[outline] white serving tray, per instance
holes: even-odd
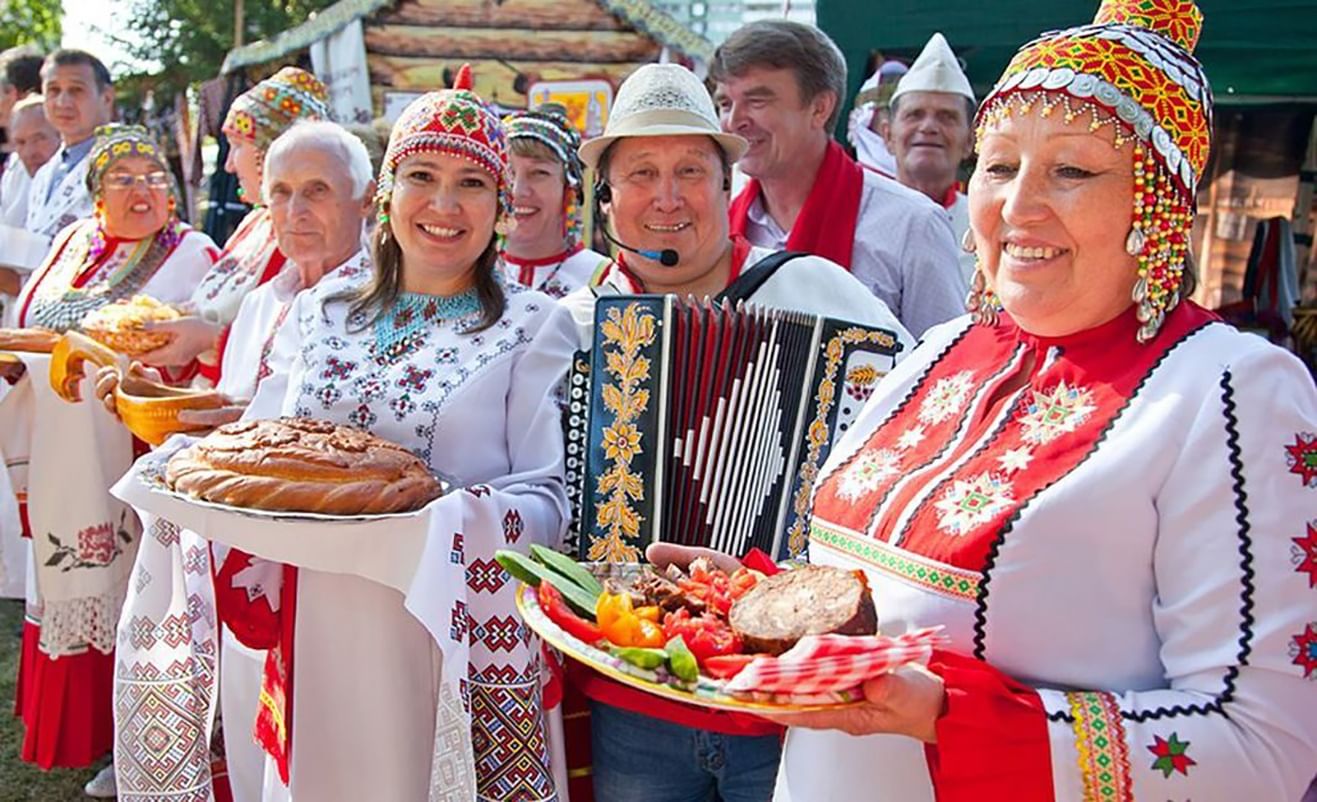
[[[156,450],[144,456],[110,489],[114,496],[140,510],[171,521],[206,538],[263,558],[313,570],[360,576],[406,593],[421,559],[429,527],[432,507],[442,500],[442,496],[420,510],[404,513],[347,516],[254,510],[198,500],[166,488],[163,478],[167,461],[174,453],[199,439],[177,434]]]

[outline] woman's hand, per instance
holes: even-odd
[[[115,391],[119,386],[122,379],[119,367],[115,365],[99,367],[94,379],[94,393],[97,399],[107,410],[110,414],[118,418],[115,397]],[[164,383],[161,373],[154,368],[145,366],[135,361],[128,366],[128,374],[132,377],[158,383]],[[79,392],[79,386],[75,385],[75,392]]]
[[[692,561],[701,557],[708,559],[717,567],[730,574],[742,566],[741,561],[726,553],[707,548],[684,546],[668,543],[656,543],[649,544],[646,550],[646,559],[656,567],[661,569],[673,563],[685,571]]]
[[[167,344],[138,356],[139,360],[146,364],[161,367],[169,367],[185,365],[191,362],[199,355],[214,349],[220,332],[219,326],[194,316],[189,316],[170,321],[146,322],[143,327],[145,331],[169,333],[172,338]]]
[[[226,397],[222,406],[212,409],[179,410],[177,417],[179,422],[191,426],[202,426],[213,429],[241,418],[248,405],[247,401],[235,401]]]
[[[860,704],[835,710],[759,715],[782,726],[838,730],[854,736],[877,734],[902,734],[927,743],[936,743],[936,722],[945,707],[945,688],[942,679],[922,666],[910,666],[865,682],[863,688],[865,700]]]

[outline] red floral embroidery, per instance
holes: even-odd
[[[1298,635],[1293,636],[1290,651],[1293,664],[1303,668],[1305,678],[1312,679],[1314,671],[1317,671],[1317,622],[1308,623],[1304,632]]]
[[[77,533],[77,540],[78,558],[85,562],[102,565],[109,563],[115,554],[115,532],[111,523],[107,521],[102,523],[82,530]]]
[[[1317,435],[1309,432],[1297,433],[1295,443],[1285,447],[1286,457],[1290,472],[1300,476],[1304,485],[1310,488],[1317,488]]]
[[[1303,537],[1291,538],[1295,545],[1292,549],[1293,557],[1297,572],[1308,574],[1310,588],[1317,587],[1317,521],[1307,523],[1307,534]]]

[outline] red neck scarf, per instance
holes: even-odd
[[[809,253],[826,258],[850,269],[864,177],[864,169],[848,156],[837,142],[830,140],[822,163],[816,175],[810,192],[788,236],[785,250]],[[752,178],[732,203],[730,210],[731,233],[735,236],[745,236],[749,209],[761,191],[761,184]]]
[[[550,256],[536,259],[523,259],[505,252],[501,255],[505,263],[518,268],[518,282],[523,286],[534,288],[536,271],[540,266],[555,265],[555,274],[565,261],[583,249],[583,244],[577,243],[576,245],[561,252]],[[552,278],[552,273],[545,280]]]

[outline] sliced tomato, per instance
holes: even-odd
[[[722,619],[708,614],[692,617],[685,608],[665,615],[663,626],[663,634],[669,640],[680,635],[701,666],[707,658],[719,655],[738,653],[742,647],[741,640]]]
[[[753,661],[757,655],[741,654],[729,654],[725,655],[718,655],[707,658],[702,665],[702,669],[705,674],[716,679],[729,679],[735,676]]]
[[[729,578],[729,593],[732,600],[737,600],[757,584],[765,576],[761,572],[748,568],[743,567],[736,570]]]

